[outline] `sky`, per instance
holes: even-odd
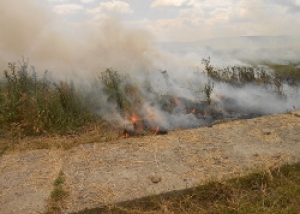
[[[260,49],[253,49],[253,43],[244,44],[243,40],[238,42],[235,38],[242,36],[300,36],[300,0],[0,0],[0,65],[7,61],[14,61],[25,57],[35,64],[51,70],[76,70],[95,70],[101,68],[113,67],[118,70],[137,70],[166,69],[168,63],[173,68],[179,67],[173,62],[183,63],[175,57],[162,52],[160,48],[155,47],[156,44],[164,44],[164,42],[183,42],[208,41],[214,38],[218,41],[215,46],[222,51],[215,51],[214,55],[206,52],[202,54],[203,50],[184,47],[185,53],[178,57],[187,61],[187,65],[198,65],[202,58],[210,56],[214,59],[218,56],[234,59],[242,53],[246,58],[257,57],[269,59],[289,58],[293,60],[299,56],[300,50],[299,39],[286,39],[269,42],[264,41],[258,44]],[[175,46],[171,46],[171,52],[184,52],[181,50],[173,51]],[[268,48],[272,51],[263,52],[259,50]],[[224,38],[234,38],[230,40],[224,40]]]
[[[60,19],[77,24],[97,23],[102,21],[109,17],[117,17],[127,25],[142,28],[152,33],[156,40],[167,42],[179,42],[196,41],[205,39],[229,37],[242,36],[258,36],[265,35],[269,36],[286,35],[299,35],[300,17],[300,0],[121,0],[46,0],[52,11],[58,15]]]

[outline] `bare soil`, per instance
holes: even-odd
[[[60,171],[64,172],[66,177],[65,188],[69,193],[62,208],[62,213],[71,213],[103,206],[107,204],[120,202],[157,194],[193,187],[211,180],[220,180],[240,176],[255,171],[263,170],[279,166],[286,163],[300,162],[300,111],[285,114],[272,115],[254,119],[233,121],[216,125],[189,130],[170,131],[167,135],[136,137],[105,142],[94,140],[90,143],[81,144],[76,141],[76,146],[68,148],[47,146],[36,149],[24,149],[21,141],[19,149],[3,151],[0,157],[0,213],[7,214],[33,214],[46,212],[54,181]],[[53,142],[63,142],[68,145],[73,143],[74,139],[68,138],[56,139],[44,138],[38,139],[30,138],[23,141],[27,142],[30,140],[39,142],[43,145]],[[7,140],[1,139],[0,144],[6,144]],[[83,136],[88,139],[88,134]]]

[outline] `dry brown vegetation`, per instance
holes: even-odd
[[[284,214],[299,213],[300,207],[299,203],[300,199],[300,163],[292,165],[285,165],[279,168],[274,168],[269,171],[249,174],[249,175],[220,182],[213,181],[203,185],[190,189],[140,199],[106,207],[82,211],[75,214],[91,214],[110,213],[127,214],[131,213],[142,214],[168,214],[183,213],[190,214],[194,213],[201,214],[244,214],[255,213],[278,214]]]

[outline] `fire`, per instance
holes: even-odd
[[[144,126],[142,118],[141,120],[137,113],[132,113],[131,115],[127,117],[127,120],[132,124],[132,128],[128,129],[124,129],[123,133],[123,137],[126,138],[132,137],[133,136],[138,134],[136,133],[142,132],[144,130]]]
[[[132,117],[131,115],[130,120],[132,123],[132,124],[136,124],[139,120],[139,119],[136,113],[132,113]]]
[[[198,114],[197,109],[193,108],[191,112],[193,114],[197,114],[197,112]]]
[[[125,129],[123,132],[123,136],[124,138],[128,138],[134,136],[134,131],[130,131]]]
[[[132,114],[129,120],[130,120],[133,126],[135,131],[140,131],[144,130],[144,127],[143,120],[139,118],[138,114],[134,113],[132,113]]]
[[[125,138],[128,138],[133,136],[135,135],[135,131],[140,128],[138,127],[140,126],[139,124],[140,120],[138,116],[138,114],[134,113],[130,114],[127,114],[126,119],[127,117],[127,119],[130,123],[132,126],[129,127],[131,128],[125,128],[123,132],[123,135],[121,135]]]
[[[160,126],[158,126],[153,130],[155,135],[164,135],[168,133],[166,130],[163,130],[158,127]]]
[[[151,127],[147,122],[148,121],[144,119],[140,119],[139,115],[136,113],[132,113],[131,115],[127,117],[128,121],[132,124],[132,128],[130,129],[124,129],[123,133],[123,137],[126,138],[128,138],[134,136],[144,135],[146,133],[144,132],[152,133],[156,135],[164,135],[168,133],[166,130],[162,129],[158,126]],[[155,115],[153,111],[152,113],[151,116]]]
[[[180,100],[176,97],[173,98],[174,103],[178,106],[181,106],[181,104]]]

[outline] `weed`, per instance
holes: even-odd
[[[110,70],[112,69],[107,69],[106,71],[102,72],[102,82],[104,86],[104,91],[107,95],[108,97],[108,101],[114,104],[116,104],[117,109],[122,115],[128,107],[129,103],[122,87],[123,87],[124,83],[124,77],[123,77],[116,71]]]
[[[241,87],[246,84],[256,84],[263,85],[267,89],[272,89],[275,93],[281,97],[285,97],[285,94],[283,90],[283,85],[286,83],[292,86],[296,86],[300,81],[300,68],[295,65],[280,65],[276,64],[264,63],[272,70],[266,71],[264,67],[260,67],[254,66],[253,67],[247,66],[235,66],[217,70],[210,64],[210,58],[207,59],[203,59],[202,62],[205,67],[205,74],[212,80],[218,82],[222,82],[227,83],[236,87]]]
[[[290,85],[298,85],[296,84],[300,82],[300,68],[298,64],[288,63],[290,64],[280,64],[268,63],[264,63],[272,69],[274,70],[275,76],[276,76],[282,79],[282,80]]]
[[[61,171],[60,171],[58,176],[55,180],[53,184],[55,185],[53,186],[61,186],[65,181],[65,177],[63,172]]]
[[[24,60],[17,65],[14,63],[8,63],[8,70],[4,70],[4,80],[0,87],[0,127],[3,132],[9,132],[14,136],[33,135],[49,133],[67,133],[71,130],[73,130],[91,120],[91,115],[84,106],[82,102],[79,94],[75,89],[72,83],[71,84],[63,82],[59,84],[51,83],[47,78],[48,73],[46,71],[42,78],[38,78],[38,75],[33,67],[30,68],[27,61]]]
[[[208,104],[209,105],[210,105],[212,100],[211,99],[211,95],[214,87],[214,83],[209,80],[205,85],[203,92],[204,92],[205,96],[205,100]]]
[[[64,190],[63,186],[65,182],[65,173],[64,175],[63,171],[60,171],[57,178],[55,180],[53,184],[54,188],[51,194],[51,199],[56,202],[63,199],[64,197],[68,195],[67,191]]]
[[[51,199],[55,201],[56,202],[60,200],[64,197],[68,195],[68,193],[59,187],[57,187],[52,191],[51,195]]]
[[[108,101],[115,106],[117,111],[124,117],[133,113],[137,112],[141,105],[140,92],[137,87],[131,81],[130,77],[126,75],[122,75],[117,72],[110,69],[108,69],[101,73],[101,78],[103,86],[104,93],[108,96]]]
[[[48,205],[47,210],[48,208],[47,214],[52,214],[61,213],[61,210],[64,204],[64,199],[70,194],[64,189],[65,177],[65,173],[64,175],[63,171],[60,171],[57,178],[55,180],[53,184],[54,187],[52,191],[48,202]]]

